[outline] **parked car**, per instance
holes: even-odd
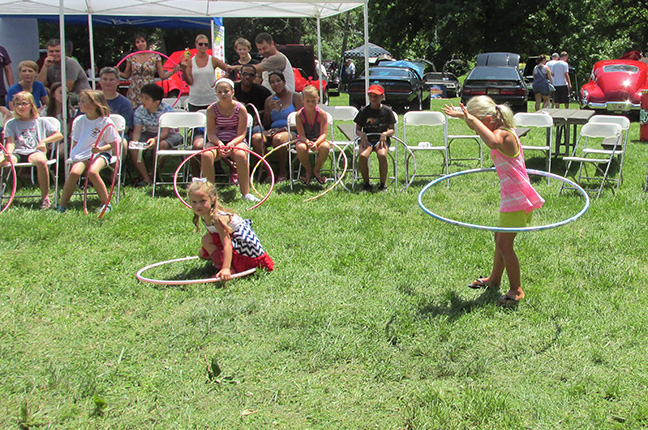
[[[640,61],[630,60],[604,60],[594,64],[590,77],[590,81],[581,88],[581,105],[588,108],[613,112],[627,112],[640,109],[642,89],[648,89],[648,64]]]
[[[339,80],[337,63],[335,61],[327,60],[323,60],[323,64],[327,72],[328,78],[327,86],[329,95],[332,96],[340,96],[339,87]]]
[[[461,93],[461,100],[465,105],[471,97],[479,95],[488,95],[498,104],[507,103],[514,111],[527,112],[527,95],[528,91],[519,67],[519,55],[511,53],[484,53],[477,56],[476,67],[473,68],[464,81]]]
[[[417,110],[430,109],[430,89],[422,79],[425,64],[405,61],[381,61],[378,66],[369,68],[369,84],[381,84],[385,90],[385,103],[395,109],[407,108]],[[350,82],[348,87],[349,99],[352,106],[360,107],[365,105],[365,76],[364,71],[360,76]]]
[[[428,72],[423,77],[424,82],[428,87],[432,98],[450,98],[457,97],[461,88],[461,83],[455,75],[449,72]]]

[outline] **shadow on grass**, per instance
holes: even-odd
[[[474,299],[466,300],[461,297],[454,291],[445,292],[446,297],[443,304],[429,303],[420,305],[417,311],[419,317],[423,319],[433,317],[446,316],[449,322],[453,322],[457,320],[462,316],[469,313],[478,308],[481,308],[489,304],[495,303],[501,295],[500,289],[488,288]]]

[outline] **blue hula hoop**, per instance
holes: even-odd
[[[565,220],[550,224],[518,228],[486,226],[462,222],[443,217],[431,211],[423,204],[422,199],[426,191],[436,184],[443,181],[448,180],[453,177],[482,172],[495,171],[494,167],[492,168],[475,169],[458,172],[443,176],[434,180],[425,186],[420,192],[417,199],[419,205],[424,212],[436,219],[454,225],[476,229],[497,232],[507,232],[507,233],[544,230],[561,226],[573,222],[584,214],[588,209],[590,205],[590,198],[584,189],[576,183],[564,177],[548,172],[531,169],[527,169],[527,173],[556,179],[565,183],[577,190],[585,197],[585,204],[582,210],[575,215]]]

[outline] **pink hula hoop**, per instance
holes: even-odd
[[[159,280],[145,277],[141,274],[150,269],[164,265],[178,262],[191,260],[200,258],[197,256],[190,256],[181,258],[164,261],[152,264],[141,269],[136,273],[136,277],[139,281],[156,284],[169,285],[185,285],[203,283],[208,283],[221,282],[221,278],[217,277],[191,280]],[[249,275],[255,272],[257,268],[253,268],[246,271],[232,274],[230,279],[235,279]]]
[[[120,60],[115,67],[118,69],[121,64],[127,59],[137,54],[142,53],[154,53],[160,55],[164,57],[174,64],[174,65],[179,66],[179,64],[177,63],[168,56],[167,55],[157,51],[151,50],[140,50],[142,51],[137,51],[127,55]],[[175,107],[178,102],[179,102],[181,94],[180,90],[177,98],[175,102],[173,103],[172,107]],[[181,74],[181,72],[180,71],[176,72]]]
[[[107,209],[113,195],[115,185],[120,166],[120,153],[121,141],[118,141],[116,148],[116,156],[117,158],[112,178],[111,185],[107,200],[103,208],[98,217],[100,220]],[[83,201],[84,213],[88,215],[87,206],[87,198],[89,171],[91,167],[96,159],[96,154],[93,153],[91,157],[86,171],[86,175],[84,185],[84,197]],[[106,129],[112,126],[116,131],[116,126],[112,123],[110,123],[105,125],[99,134],[93,146],[96,147]]]
[[[0,211],[0,214],[7,210],[13,201],[15,196],[17,183],[17,176],[15,166],[11,157],[5,147],[1,142],[0,144],[0,148],[5,155],[9,161],[10,167],[12,171],[13,180],[12,191],[9,199],[7,203],[4,208]]]
[[[191,208],[191,206],[183,199],[178,190],[177,185],[177,181],[178,175],[182,167],[191,159],[208,151],[218,150],[218,147],[210,147],[190,155],[183,160],[177,168],[174,174],[173,183],[173,188],[176,195],[186,207]],[[270,165],[265,159],[251,150],[246,148],[232,147],[229,150],[241,150],[254,155],[260,158],[259,162],[263,161],[270,172],[271,176],[271,184],[270,189],[260,202],[246,210],[252,210],[258,207],[266,201],[274,189],[275,182],[275,178]]]

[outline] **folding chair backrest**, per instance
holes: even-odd
[[[333,121],[353,121],[358,113],[358,109],[352,106],[320,106],[320,108],[326,112],[331,115]]]
[[[594,123],[588,122],[587,124],[583,125],[580,131],[580,135],[584,137],[597,138],[619,138],[621,134],[622,130],[621,126],[619,124],[607,123]]]
[[[517,127],[535,127],[548,128],[553,127],[553,119],[550,115],[542,113],[516,113],[514,116],[514,122]]]
[[[172,128],[190,128],[203,127],[206,121],[205,114],[198,112],[168,112],[161,115],[159,121],[159,127],[163,128],[167,127]]]
[[[292,112],[288,115],[287,120],[287,127],[289,132],[295,132],[296,134],[296,120],[297,112]]]
[[[184,105],[181,100],[180,100],[176,97],[172,97],[168,98],[163,98],[162,101],[173,107],[174,110],[179,111],[184,111],[185,109]]]
[[[52,126],[58,131],[60,132],[61,128],[61,123],[57,118],[53,117],[43,116],[45,117],[40,117],[42,118]],[[58,158],[57,153],[59,149],[59,145],[55,144],[52,144],[51,147],[50,153],[48,158],[53,159]],[[63,155],[67,156],[67,154]]]
[[[587,122],[591,124],[602,123],[607,123],[616,124],[620,125],[623,131],[627,132],[630,127],[630,121],[627,117],[623,116],[605,115],[595,115]]]
[[[120,134],[123,133],[126,127],[126,122],[122,115],[116,114],[110,114],[110,118],[116,126],[117,130]]]
[[[426,111],[411,111],[406,113],[405,112],[403,119],[404,127],[410,126],[414,126],[423,125],[432,126],[445,125],[446,121],[445,115],[440,112]]]

